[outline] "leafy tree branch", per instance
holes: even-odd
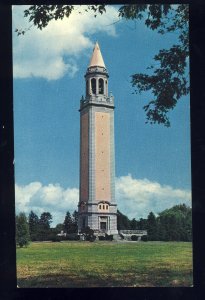
[[[186,4],[178,4],[174,5],[166,4],[132,4],[130,5],[123,5],[119,8],[118,13],[119,19],[132,20],[143,20],[145,25],[152,30],[156,30],[160,34],[164,35],[173,32],[178,34],[178,43],[167,49],[162,49],[153,58],[156,63],[148,67],[148,74],[138,73],[131,75],[131,83],[134,89],[134,93],[140,93],[148,91],[152,92],[152,98],[148,100],[148,104],[143,107],[146,113],[147,123],[154,123],[163,124],[169,128],[170,122],[168,115],[169,111],[173,110],[181,97],[189,93],[188,69],[189,47],[189,6]],[[24,16],[35,26],[41,30],[47,26],[51,20],[61,20],[65,17],[69,17],[76,7],[72,5],[33,5],[24,11]],[[106,4],[99,5],[89,5],[83,6],[83,13],[91,11],[94,13],[94,17],[106,13]],[[25,30],[15,29],[18,35],[24,34],[29,28]],[[79,9],[78,13],[82,13]]]

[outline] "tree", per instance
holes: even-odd
[[[150,90],[152,93],[152,99],[149,100],[148,104],[143,107],[146,113],[147,120],[146,122],[163,124],[168,127],[171,125],[168,117],[168,112],[174,108],[181,97],[189,93],[189,84],[187,67],[189,54],[189,6],[186,4],[169,5],[171,4],[129,4],[123,5],[119,8],[119,18],[127,20],[144,20],[145,25],[150,29],[155,30],[162,35],[167,33],[174,32],[178,34],[178,43],[173,45],[168,49],[162,49],[154,57],[155,64],[147,68],[148,72],[147,74],[138,73],[131,75],[131,82],[134,89],[134,93],[139,93]],[[27,17],[32,24],[41,30],[47,26],[52,19],[58,20],[70,16],[74,9],[74,5],[33,5],[24,11],[24,16]],[[87,5],[84,12],[93,11],[95,17],[99,14],[106,13],[106,4],[101,5]],[[16,29],[17,35],[24,34],[30,28],[22,30]]]
[[[38,230],[39,224],[39,219],[37,215],[32,211],[31,211],[29,215],[28,222],[29,226],[29,230],[30,236],[32,241],[37,239]]]
[[[25,213],[21,212],[22,213],[18,213],[20,214],[16,216],[16,244],[21,247],[26,246],[28,246],[30,238],[29,231],[29,227]]]
[[[88,226],[86,227],[85,228],[81,230],[81,234],[84,234],[85,240],[92,242],[94,242],[96,238],[95,234],[94,236],[94,231]]]
[[[77,233],[78,231],[78,212],[75,210],[72,215],[72,231],[73,233]]]
[[[126,19],[145,19],[145,25],[152,30],[156,30],[161,34],[173,32],[178,33],[178,43],[174,45],[169,49],[162,49],[154,58],[156,65],[151,65],[148,69],[150,74],[142,74],[140,73],[132,75],[132,83],[136,93],[151,90],[153,99],[150,100],[148,104],[144,106],[145,112],[146,110],[147,120],[151,123],[161,123],[168,127],[170,126],[170,122],[167,113],[174,108],[181,97],[189,93],[189,84],[187,67],[189,54],[189,6],[186,4],[177,5],[163,4],[155,4],[149,5],[145,4],[124,5],[119,9],[120,13],[120,16]]]
[[[138,220],[137,223],[137,228],[140,230],[147,230],[147,219],[140,218],[139,222]]]
[[[67,211],[64,221],[63,226],[64,224],[64,230],[66,233],[70,233],[72,227],[73,221],[71,215],[69,211]]]
[[[133,218],[130,222],[130,229],[132,230],[136,230],[137,228],[137,222],[135,218]]]
[[[158,238],[158,227],[157,220],[153,212],[150,212],[147,219],[147,227],[148,239],[152,241],[157,240]]]
[[[117,210],[117,229],[120,230],[129,230],[130,228],[130,221],[128,217],[120,212],[121,211]]]
[[[75,210],[72,215],[73,220],[73,224],[74,222],[77,226],[78,222],[78,212]]]
[[[51,232],[50,225],[52,221],[52,214],[51,216],[50,212],[43,212],[40,217],[39,221],[38,232],[37,239],[41,241],[47,240],[49,235]]]
[[[56,233],[59,233],[64,230],[64,225],[60,223],[56,225],[55,230]]]
[[[50,225],[52,222],[52,214],[51,216],[50,212],[43,212],[40,217],[39,224],[43,230],[48,231],[50,229]]]
[[[190,207],[188,207],[184,204],[182,205],[177,205],[169,209],[167,209],[159,213],[159,225],[160,223],[159,233],[162,240],[185,241],[191,241],[192,239],[192,211]]]

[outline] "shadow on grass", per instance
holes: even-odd
[[[18,279],[18,284],[20,288],[80,288],[103,287],[188,287],[192,286],[192,274],[191,272],[184,274],[179,272],[175,272],[168,270],[158,270],[154,272],[150,272],[146,273],[132,273],[124,274],[124,276],[117,277],[117,274],[113,274],[98,276],[96,274],[92,274],[84,272],[79,276],[69,274],[65,275],[59,274],[48,274],[44,275]]]
[[[109,279],[104,280],[100,280],[100,279],[93,276],[82,277],[82,278],[73,276],[65,275],[61,276],[63,275],[53,274],[55,275],[48,274],[50,275],[46,275],[30,277],[22,279],[18,279],[18,286],[21,288],[79,288],[100,287],[107,287],[120,286],[117,282],[113,286],[113,282],[109,281]]]

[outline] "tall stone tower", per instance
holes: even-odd
[[[101,52],[98,43],[96,43],[85,77],[86,87],[86,96],[81,98],[80,105],[80,192],[78,210],[78,228],[79,232],[84,228],[88,226],[96,232],[103,232],[109,234],[117,234],[117,206],[115,200],[115,165],[114,142],[114,99],[112,95],[108,96],[108,80],[109,76],[105,66]]]

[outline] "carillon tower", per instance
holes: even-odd
[[[114,141],[114,99],[112,95],[108,95],[108,80],[109,76],[105,66],[101,52],[98,43],[96,43],[85,77],[86,87],[86,96],[81,98],[80,105],[80,192],[78,210],[78,228],[79,232],[84,228],[88,226],[96,232],[103,232],[109,234],[117,234],[117,207],[115,199],[115,164]]]

